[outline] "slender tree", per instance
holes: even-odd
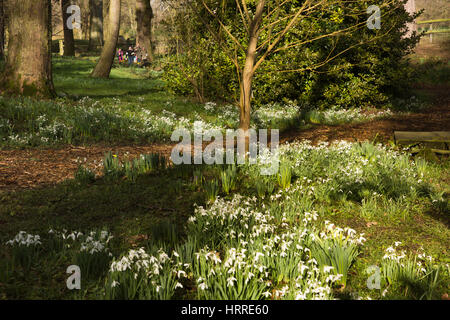
[[[89,50],[93,50],[98,46],[102,46],[103,44],[103,0],[90,0],[90,22],[89,45]]]
[[[0,60],[3,60],[4,58],[4,53],[5,35],[5,19],[4,4],[4,0],[0,0]]]
[[[75,54],[75,49],[74,36],[73,29],[69,28],[67,22],[71,15],[67,12],[68,7],[71,5],[70,0],[61,0],[62,17],[64,34],[64,56],[74,56]]]
[[[103,47],[100,58],[98,62],[91,75],[91,77],[100,78],[108,78],[110,74],[111,68],[114,61],[116,50],[120,27],[121,0],[110,0],[109,17],[109,29],[107,33],[107,38]]]
[[[2,77],[0,88],[1,93],[18,94],[39,97],[53,97],[55,93],[52,78],[51,51],[51,4],[50,0],[7,0],[6,5],[8,20],[8,30],[9,34],[8,51],[4,74]]]
[[[81,0],[81,6],[80,4],[81,12],[81,18],[82,22],[81,24],[82,32],[82,36],[84,40],[88,40],[89,39],[90,29],[90,0]]]
[[[147,51],[149,61],[153,61],[152,35],[152,27],[153,11],[151,5],[150,0],[136,0],[136,15],[137,29],[136,44],[145,49],[146,53]]]
[[[250,126],[250,121],[252,101],[252,86],[254,77],[261,65],[269,56],[277,52],[301,46],[326,38],[336,38],[366,27],[367,14],[365,9],[360,11],[355,11],[352,15],[361,17],[360,22],[340,28],[331,29],[330,33],[318,34],[314,29],[300,37],[288,37],[299,26],[302,21],[314,21],[318,15],[333,17],[337,20],[345,18],[339,7],[355,1],[345,0],[306,0],[302,1],[286,0],[260,0],[250,1],[246,0],[224,1],[197,0],[193,2],[186,1],[187,5],[198,14],[204,25],[215,41],[235,66],[240,86],[239,108],[240,114],[240,124],[239,128],[243,130],[248,148],[248,134]],[[291,70],[280,70],[280,72],[299,72],[307,70],[313,70],[323,66],[356,46],[356,45],[339,51],[333,46],[325,60],[305,69]],[[226,10],[227,4],[232,5],[239,28],[228,25],[226,20],[222,16]],[[361,41],[358,46],[380,38],[386,35],[375,31],[373,36],[369,40]],[[396,0],[384,0],[381,7],[385,8]],[[244,30],[244,35],[232,34],[237,30]],[[205,9],[209,17],[204,16]]]

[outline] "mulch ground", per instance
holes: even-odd
[[[336,140],[357,141],[374,141],[374,140],[386,142],[393,139],[393,135],[394,131],[450,131],[450,108],[448,104],[447,106],[441,106],[428,109],[426,113],[419,113],[401,116],[397,116],[387,119],[370,121],[370,122],[355,124],[348,124],[333,126],[316,125],[310,129],[304,130],[294,130],[283,133],[279,143],[291,142],[298,140],[309,140],[315,143],[322,141],[332,142]]]
[[[156,152],[169,157],[174,144],[154,144],[146,146],[113,146],[97,145],[81,147],[77,146],[67,146],[60,148],[46,148],[18,150],[0,150],[0,191],[17,190],[57,184],[67,179],[73,178],[79,164],[84,163],[93,169],[101,161],[106,153],[110,151],[121,158],[127,157],[131,159],[147,153]],[[397,130],[404,131],[450,131],[450,88],[438,87],[425,88],[436,97],[434,106],[425,112],[399,116],[395,116],[389,119],[377,120],[359,124],[349,124],[333,126],[318,125],[306,130],[293,130],[283,133],[279,143],[308,139],[314,143],[321,141],[331,142],[337,140],[358,141],[373,140],[376,136],[378,141],[388,141],[393,139],[393,131]]]
[[[131,159],[137,157],[141,154],[146,154],[155,152],[169,156],[172,148],[170,145],[155,144],[146,146],[108,146],[98,145],[82,147],[78,146],[67,146],[57,149],[47,149],[5,150],[0,150],[0,190],[14,190],[26,188],[33,188],[38,186],[53,185],[61,182],[67,179],[72,179],[80,163],[85,164],[94,170],[97,164],[97,167],[105,154],[109,151],[121,158],[128,157]]]
[[[433,106],[422,112],[405,115],[396,115],[388,119],[375,120],[368,122],[356,124],[347,124],[334,126],[316,125],[309,129],[303,130],[298,129],[285,132],[280,139],[280,143],[289,142],[306,139],[316,143],[320,141],[324,141],[331,142],[336,140],[359,141],[373,141],[376,137],[377,141],[386,141],[393,140],[393,131],[450,131],[450,87],[443,85],[427,86],[421,85],[419,89],[426,92],[433,97]]]

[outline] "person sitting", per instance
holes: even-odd
[[[135,54],[135,53],[132,47],[130,46],[127,51],[128,62],[128,66],[130,67],[132,66]]]
[[[120,48],[119,47],[118,54],[118,59],[119,63],[122,63],[124,60],[124,53],[122,49]]]

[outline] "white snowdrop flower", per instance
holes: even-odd
[[[183,288],[183,285],[181,283],[177,282],[175,286],[175,289],[179,288]]]
[[[233,277],[229,277],[227,280],[227,286],[232,287],[234,286],[234,284],[237,280],[237,279]]]
[[[111,283],[111,287],[113,288],[119,285],[120,285],[120,283],[116,281],[114,281]]]
[[[352,229],[348,228],[347,231],[348,238],[349,237],[354,237],[352,236],[356,235],[356,231]]]
[[[189,223],[194,223],[196,221],[196,217],[195,216],[191,216],[188,220]]]
[[[392,247],[388,247],[385,251],[389,253],[394,253],[395,251],[396,250]]]
[[[330,271],[334,269],[332,266],[324,266],[324,271],[325,273],[329,273]]]
[[[268,298],[272,296],[272,294],[270,292],[266,291],[261,294],[266,298]]]
[[[257,252],[254,258],[254,260],[256,263],[259,259],[259,257],[264,257],[264,254],[260,252]]]
[[[202,284],[201,282],[198,286],[198,287],[200,290],[204,290],[208,289],[208,285],[204,282]]]

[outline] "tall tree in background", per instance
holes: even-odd
[[[52,77],[51,52],[51,4],[50,0],[7,0],[6,5],[8,20],[9,41],[8,42],[8,52],[4,74],[1,81],[0,88],[1,93],[18,94],[40,97],[53,97],[55,94]]]
[[[109,25],[109,16],[110,0],[103,0],[103,7],[102,11],[103,21],[103,45],[108,36],[107,33],[110,30]]]
[[[103,46],[103,0],[90,0],[90,22],[89,45],[89,50],[95,49],[98,46]]]
[[[136,44],[145,49],[148,55],[149,62],[153,61],[152,35],[152,27],[153,11],[151,5],[150,0],[136,0],[136,17],[137,27]]]
[[[90,29],[90,0],[80,0],[81,18],[81,20],[82,36],[84,40],[88,40],[89,39]]]
[[[110,0],[109,17],[109,29],[107,33],[107,37],[104,45],[102,49],[101,55],[99,60],[90,77],[99,78],[108,78],[111,70],[112,65],[114,61],[119,33],[120,27],[121,0]]]
[[[414,15],[416,12],[416,7],[415,0],[408,0],[406,4],[405,5],[405,9],[410,15]],[[408,31],[406,35],[406,37],[410,37],[413,33],[413,32],[417,32],[417,26],[415,22],[413,22],[407,24]]]
[[[74,36],[73,29],[70,29],[67,23],[68,18],[69,19],[71,15],[67,12],[68,7],[71,5],[70,0],[61,0],[62,18],[64,34],[64,56],[73,56],[75,55],[75,51]]]
[[[5,38],[4,40],[5,34],[5,27],[4,29],[5,21],[4,4],[4,0],[0,0],[0,60],[3,60],[4,56],[4,48]]]

